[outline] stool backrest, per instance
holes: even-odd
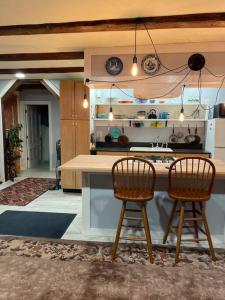
[[[147,198],[151,199],[154,192],[155,180],[155,169],[153,165],[148,161],[144,159],[140,158],[133,157],[129,157],[125,158],[119,160],[115,162],[112,168],[112,173],[114,193],[118,196],[124,198],[129,197],[134,198],[138,195],[139,201],[143,195],[143,199]]]
[[[187,157],[178,159],[171,164],[169,171],[169,192],[174,190],[179,191],[182,193],[186,192],[195,194],[198,193],[200,195],[210,196],[212,191],[216,171],[214,164],[209,159],[201,157]]]

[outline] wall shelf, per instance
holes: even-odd
[[[156,122],[154,121],[161,122],[178,122],[182,124],[182,123],[193,122],[205,122],[208,120],[202,119],[186,119],[182,122],[178,119],[114,119],[110,121],[111,120],[107,119],[95,118],[94,121],[102,121],[107,122],[105,121],[112,122],[121,122],[125,121],[138,122]]]

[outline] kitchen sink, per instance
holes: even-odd
[[[168,148],[164,147],[166,148],[162,147],[132,147],[131,146],[130,151],[145,152],[173,152],[173,150],[172,149],[167,147]]]

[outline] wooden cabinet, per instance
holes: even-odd
[[[173,155],[177,158],[188,157],[199,157],[210,158],[210,155],[206,153],[200,154],[196,154],[192,153],[194,154],[182,153],[175,153],[175,155]]]
[[[70,120],[75,118],[75,113],[74,115],[75,107],[75,103],[74,84],[74,80],[64,80],[60,82],[60,115],[61,119]]]
[[[116,156],[127,156],[127,152],[112,152],[114,151],[111,152],[97,151],[97,155],[101,155]]]
[[[65,119],[66,120],[68,119],[89,120],[89,109],[84,109],[83,107],[83,103],[84,95],[86,94],[89,101],[89,91],[82,81],[67,80],[63,80],[60,84],[60,107],[61,119]]]
[[[70,160],[76,156],[82,154],[90,154],[90,130],[89,109],[84,109],[82,105],[84,97],[84,84],[80,81],[77,82],[72,80],[63,80],[60,87],[61,117],[61,158],[62,164]],[[82,185],[80,172],[63,171],[61,175],[61,184],[63,189],[80,189]],[[86,92],[88,97],[88,89]]]

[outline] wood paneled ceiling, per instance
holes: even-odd
[[[0,19],[0,26],[49,23],[72,22],[111,19],[164,16],[188,14],[220,12],[225,12],[225,1],[217,0],[191,0],[187,1],[173,0],[160,0],[156,1],[142,0],[88,0],[84,1],[72,0],[40,0],[36,1],[24,0],[1,0]],[[116,32],[104,32],[70,33],[54,34],[34,35],[0,36],[0,54],[50,52],[71,52],[82,51],[87,48],[118,46],[129,46],[133,44],[133,31],[118,31]],[[151,32],[155,44],[187,43],[194,42],[225,42],[225,27],[215,28],[180,28],[158,29]],[[83,59],[63,59],[65,60],[7,61],[0,61],[0,69],[23,68],[27,68],[82,67],[84,64]],[[47,75],[42,73],[38,75],[41,78],[66,78],[76,76],[81,77],[83,72],[71,73],[66,74],[53,73]],[[147,36],[145,31],[138,31],[138,45],[144,45],[149,43]],[[12,78],[12,75],[0,75],[0,78]],[[37,75],[30,75],[33,78]]]

